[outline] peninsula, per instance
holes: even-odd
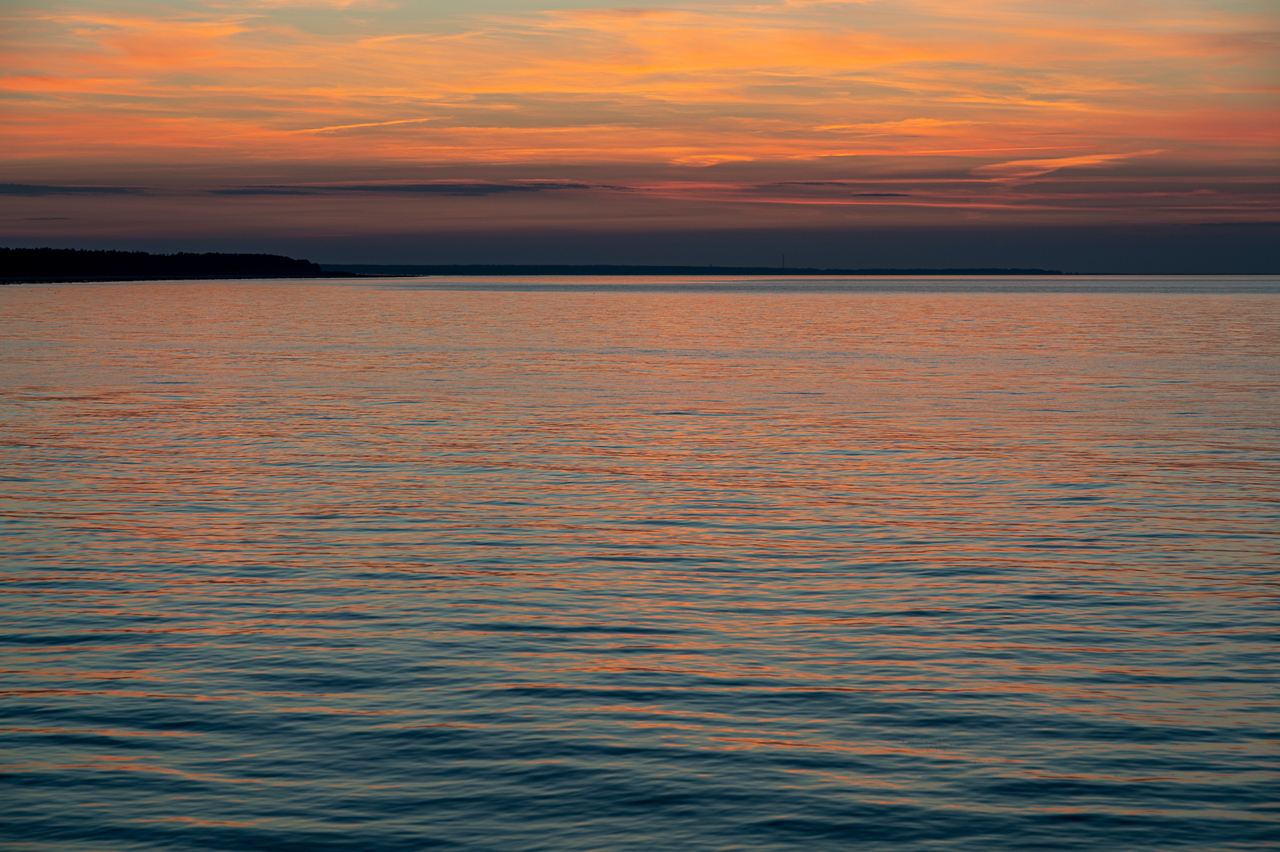
[[[320,265],[308,261],[267,254],[198,253],[155,254],[137,252],[42,248],[0,248],[0,281],[8,283],[198,279],[356,277],[355,273],[323,270]]]

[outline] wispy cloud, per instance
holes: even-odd
[[[1213,125],[1184,119],[1199,110],[1223,111],[1225,91],[1262,91],[1268,60],[1261,45],[1239,39],[1265,25],[1259,17],[1183,2],[1180,17],[1155,8],[1118,17],[1026,1],[937,3],[908,0],[901,3],[822,3],[727,6],[693,3],[684,9],[572,9],[437,22],[368,7],[350,27],[305,31],[274,15],[272,3],[157,15],[147,7],[120,6],[116,13],[50,14],[20,19],[13,74],[0,85],[21,96],[12,147],[32,156],[121,149],[222,152],[227,156],[341,158],[353,153],[439,162],[531,161],[545,158],[669,162],[690,165],[848,155],[909,147],[918,136],[954,143],[937,148],[1033,147],[1052,135],[1106,153],[1136,137],[1157,137],[1165,149],[1198,143]],[[1234,144],[1263,144],[1257,133]]]
[[[397,120],[336,125],[317,128],[309,128],[297,131],[299,133],[321,133],[345,130],[417,124],[435,120],[437,118],[414,118]]]
[[[281,186],[250,186],[208,190],[212,194],[230,196],[292,196],[315,195],[313,191]]]
[[[1024,180],[1057,171],[1064,168],[1094,166],[1112,164],[1135,157],[1159,154],[1159,150],[1144,151],[1112,154],[1094,154],[1062,158],[1029,159],[982,165],[974,168],[972,173],[991,177],[998,180]]]
[[[314,195],[350,193],[432,195],[442,195],[460,197],[473,197],[514,193],[532,193],[568,189],[593,189],[589,184],[541,180],[516,183],[461,182],[457,181],[419,182],[398,182],[293,186],[270,185],[241,187],[211,190],[213,194],[226,195]]]
[[[682,174],[688,199],[700,183],[740,174],[740,185],[847,178],[848,187],[820,204],[887,209],[932,204],[964,212],[980,201],[1002,208],[1024,204],[1042,182],[1112,181],[1089,189],[1146,216],[1153,201],[1134,202],[1135,159],[1174,178],[1232,173],[1256,182],[1272,170],[1280,141],[1271,106],[1273,50],[1261,34],[1277,30],[1275,14],[1259,5],[1198,0],[1105,5],[1098,0],[1070,4],[1012,0],[866,0],[862,2],[690,2],[678,8],[556,8],[448,13],[440,6],[333,0],[189,0],[168,9],[126,0],[106,7],[79,0],[51,0],[51,5],[12,14],[3,133],[11,180],[54,185],[62,163],[195,167],[223,175],[203,197],[227,204],[254,196],[346,198],[505,197],[512,206],[549,188],[505,179],[566,165],[597,170],[590,186],[629,186],[636,201],[658,197],[658,179]],[[966,182],[966,195],[917,196],[911,186],[874,182],[906,175]],[[493,180],[375,182],[368,175],[483,174]],[[134,192],[123,187],[2,192],[6,195]],[[325,186],[284,177],[301,164],[334,180]]]
[[[144,193],[142,189],[131,187],[89,186],[34,185],[28,184],[0,184],[0,195],[36,197],[59,195],[139,195]]]

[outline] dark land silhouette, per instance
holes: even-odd
[[[449,264],[427,265],[349,264],[320,264],[326,270],[353,272],[363,275],[1061,275],[1062,271],[1049,269],[813,269],[807,266],[796,269],[786,266],[617,266],[606,264]]]
[[[449,265],[362,265],[318,264],[305,260],[267,254],[201,253],[152,254],[144,252],[41,248],[0,248],[0,282],[46,282],[258,278],[314,278],[398,276],[773,276],[891,275],[1062,275],[1058,270],[1011,268],[904,269],[870,268],[866,269],[647,265],[501,264]]]
[[[63,281],[191,279],[354,277],[354,273],[326,271],[310,261],[266,254],[182,253],[166,255],[141,252],[40,248],[0,248],[0,281]]]
[[[1018,268],[981,268],[929,269],[921,268],[903,269],[881,268],[848,269],[844,268],[816,268],[647,265],[574,265],[568,264],[540,265],[391,265],[323,264],[322,269],[370,275],[415,276],[483,276],[528,275],[570,276],[577,275],[604,276],[643,276],[666,275],[697,276],[781,275],[795,276],[868,275],[1053,275],[1064,274],[1057,270]]]

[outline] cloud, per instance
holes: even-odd
[[[209,190],[210,194],[235,196],[291,196],[312,195],[316,192],[286,187],[260,186],[262,187],[247,187]]]
[[[704,153],[674,157],[669,162],[675,165],[698,167],[706,167],[737,162],[749,162],[755,157],[737,154],[726,154]]]
[[[973,174],[988,176],[997,180],[1022,180],[1047,174],[1063,168],[1109,164],[1134,157],[1162,153],[1158,150],[1143,151],[1115,154],[1099,154],[1062,158],[1035,159],[1019,160],[979,166],[971,170]]]
[[[224,65],[226,58],[236,49],[228,42],[229,38],[252,30],[252,17],[243,15],[213,18],[180,17],[176,16],[151,17],[143,13],[127,14],[68,16],[53,19],[68,26],[76,36],[88,41],[118,57],[111,65],[131,67],[135,69],[217,67]]]
[[[440,194],[454,196],[481,196],[512,193],[532,193],[560,189],[590,189],[588,184],[539,182],[535,184],[505,184],[474,182],[434,182],[432,183],[401,183],[328,186],[323,189],[333,192],[357,192],[380,193]]]
[[[297,9],[323,9],[344,10],[356,7],[392,8],[392,4],[386,0],[244,0],[240,3],[233,0],[226,0],[226,2],[214,2],[209,5],[244,9],[267,10],[284,8]]]
[[[323,133],[347,130],[417,124],[437,120],[436,118],[428,117],[375,122],[347,124],[299,130],[298,133]]]
[[[35,197],[55,195],[137,195],[144,194],[141,189],[129,187],[93,186],[70,186],[48,185],[13,184],[0,184],[0,195]]]
[[[912,118],[903,120],[853,124],[838,124],[818,126],[813,130],[822,131],[849,131],[868,135],[901,134],[934,135],[968,125],[973,125],[973,121],[942,120],[926,118]]]
[[[516,193],[534,193],[551,190],[566,189],[589,189],[594,188],[589,184],[553,181],[534,181],[510,184],[479,182],[442,181],[423,183],[402,183],[396,182],[380,183],[295,186],[250,186],[210,191],[216,195],[308,195],[352,193],[393,194],[414,194],[460,196],[472,197]]]
[[[604,185],[632,187],[625,205],[657,204],[657,183],[706,182],[705,168],[740,188],[721,192],[735,204],[751,204],[741,186],[811,185],[796,202],[894,216],[933,205],[944,211],[1032,203],[1031,191],[1014,185],[1052,172],[1055,185],[1090,181],[1088,203],[1149,218],[1158,203],[1118,164],[1157,150],[1142,172],[1209,182],[1229,172],[1244,186],[1274,171],[1279,145],[1266,96],[1270,58],[1257,34],[1275,30],[1275,16],[1262,5],[1195,0],[1109,5],[1093,0],[1070,4],[1012,0],[733,3],[726,0],[689,0],[676,9],[561,9],[472,13],[452,3],[347,3],[343,0],[194,0],[179,7],[122,0],[71,16],[64,5],[9,17],[13,44],[0,91],[6,98],[6,157],[22,166],[9,180],[94,180],[94,166],[111,163],[110,176],[176,168],[207,176],[206,204],[223,212],[241,195],[245,209],[277,207],[252,196],[343,196],[354,210],[367,198],[484,197],[519,199],[564,188],[563,205],[608,207]],[[6,195],[138,194],[126,187],[0,189]],[[544,185],[506,178],[546,172],[583,178]],[[1204,221],[1209,198],[1182,197],[1177,208]],[[936,195],[913,181],[964,181],[964,190]],[[373,177],[462,175],[447,181],[376,181]],[[1262,216],[1263,189],[1253,199],[1239,215]],[[917,194],[894,205],[862,202]],[[1061,197],[1043,201],[1045,209],[1063,210]],[[836,181],[828,198],[817,198],[826,180]]]
[[[438,10],[414,14],[368,5],[348,25],[305,31],[267,1],[217,12],[156,13],[124,1],[117,13],[27,19],[13,62],[22,72],[0,80],[15,96],[16,127],[9,146],[22,156],[120,156],[131,150],[144,160],[228,159],[459,163],[614,161],[672,163],[682,167],[891,154],[909,156],[998,148],[1084,147],[1150,133],[1164,138],[1132,142],[1134,148],[1175,148],[1227,126],[1234,144],[1267,145],[1263,135],[1233,129],[1252,120],[1247,110],[1209,122],[1170,122],[1196,103],[1224,113],[1223,85],[1251,79],[1252,52],[1224,72],[1219,41],[1260,28],[1260,18],[1219,13],[1193,20],[1131,9],[1117,21],[1097,10],[1069,11],[1028,0],[878,3],[812,3],[735,6],[694,1],[682,9],[580,9],[448,19]],[[916,152],[920,135],[936,140],[938,152]]]
[[[1280,221],[1255,221],[1253,222],[1218,222],[1196,223],[1196,227],[1213,228],[1280,228]]]

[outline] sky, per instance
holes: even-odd
[[[1042,266],[1078,271],[1171,272],[1279,272],[1279,13],[1272,3],[1249,0],[911,0],[639,3],[615,8],[584,0],[190,0],[164,3],[47,0],[4,5],[0,213],[4,245],[277,252],[329,263],[689,263],[842,266]]]

